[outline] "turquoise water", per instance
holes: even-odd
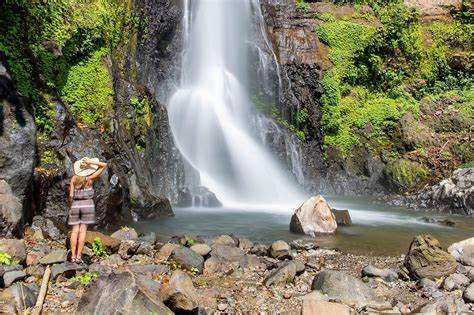
[[[445,248],[454,242],[474,236],[474,218],[424,212],[378,204],[369,199],[357,198],[327,197],[328,204],[337,209],[349,209],[353,222],[351,226],[339,227],[336,235],[316,237],[320,246],[339,249],[345,252],[375,255],[399,255],[406,252],[411,241],[414,236],[423,233],[429,233],[436,237]],[[203,208],[175,208],[175,217],[135,223],[135,228],[141,232],[148,232],[152,231],[163,237],[172,235],[213,236],[224,234],[233,234],[239,236],[244,236],[254,241],[269,242],[279,239],[290,240],[306,237],[289,232],[289,223],[293,211],[288,210],[256,209],[249,210],[224,208],[207,209]],[[455,226],[451,227],[421,222],[420,217],[448,218],[455,222]]]

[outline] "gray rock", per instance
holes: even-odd
[[[206,244],[196,244],[192,246],[191,245],[190,249],[202,256],[204,257],[208,255],[211,251],[212,250],[210,246]]]
[[[134,240],[138,239],[138,235],[134,228],[125,227],[127,228],[122,228],[118,230],[111,235],[111,237],[121,240]]]
[[[112,273],[114,269],[108,266],[101,265],[100,263],[94,263],[89,266],[89,272],[94,272],[98,273],[99,276],[106,276]]]
[[[67,259],[67,254],[66,250],[60,249],[58,249],[53,251],[45,256],[44,256],[39,259],[39,263],[45,265],[51,265],[53,264],[65,262]]]
[[[119,248],[118,253],[122,259],[128,259],[132,256],[135,255],[140,245],[139,243],[130,240],[128,241],[122,241]]]
[[[23,263],[26,259],[26,251],[24,241],[19,239],[0,239],[0,252],[4,252],[8,254],[13,258],[11,259],[16,259],[20,261],[20,263]]]
[[[268,287],[269,286],[276,285],[284,283],[290,283],[293,281],[296,274],[296,264],[292,261],[287,261],[289,262],[284,262],[276,269],[272,272],[270,274],[264,281],[264,285]]]
[[[301,274],[305,271],[306,267],[304,263],[298,260],[294,260],[294,261],[296,268],[296,275],[300,275]]]
[[[290,247],[285,241],[279,240],[271,244],[270,250],[270,254],[273,258],[282,260],[287,258],[291,258],[290,251]]]
[[[3,278],[3,287],[8,287],[15,282],[23,279],[27,276],[25,272],[21,270],[14,270],[16,271],[11,271],[5,272],[2,278]]]
[[[421,278],[418,283],[420,287],[426,290],[435,291],[438,287],[437,283],[432,280],[431,280],[427,278]]]
[[[456,273],[449,276],[444,280],[443,284],[443,288],[448,291],[459,289],[466,287],[470,283],[470,279],[465,276],[466,275]]]
[[[98,277],[92,284],[83,294],[78,304],[76,314],[101,314],[105,315],[122,314],[173,314],[160,300],[160,294],[155,290],[159,289],[159,283],[156,286],[150,285],[150,279],[146,279],[135,277],[131,273],[126,272],[117,274],[113,273],[107,276]]]
[[[451,244],[448,248],[448,252],[458,261],[460,261],[463,256],[465,250],[469,248],[474,248],[474,236],[470,238],[466,239],[456,243]]]
[[[25,310],[34,306],[36,302],[39,289],[37,285],[31,284],[26,285],[22,283],[16,283],[11,286],[0,293],[0,314],[24,314]]]
[[[334,215],[336,219],[337,225],[340,226],[351,225],[352,223],[351,216],[350,218],[349,210],[343,210],[331,209],[331,210]]]
[[[474,267],[470,268],[467,272],[467,277],[471,280],[469,281],[474,282]]]
[[[121,257],[119,254],[113,254],[102,260],[102,264],[108,266],[113,266],[111,267],[119,266],[123,265],[125,262]]]
[[[252,248],[254,245],[254,243],[246,238],[239,238],[239,246],[238,246],[244,253],[248,253]]]
[[[319,246],[314,242],[316,241],[312,240],[299,239],[291,242],[290,243],[290,247],[297,250],[308,250],[317,249]]]
[[[391,282],[398,280],[398,273],[390,269],[380,269],[376,267],[371,265],[368,265],[363,268],[362,272],[362,276],[373,277],[378,277],[383,279],[384,281]]]
[[[174,312],[190,311],[194,309],[198,306],[198,298],[196,290],[193,285],[192,281],[187,274],[179,270],[175,270],[172,275],[168,284],[162,286],[161,290],[161,294],[163,298],[164,303],[171,308]]]
[[[438,298],[431,302],[423,306],[419,310],[415,310],[415,313],[440,314],[461,314],[467,311],[466,306],[462,300],[458,300],[453,297],[448,296],[446,297]]]
[[[160,260],[168,260],[170,256],[174,250],[180,247],[178,244],[168,243],[166,243],[160,248],[156,256],[157,259]]]
[[[463,294],[463,297],[466,302],[470,303],[474,303],[474,283],[471,283],[465,290]]]
[[[235,270],[240,267],[245,268],[248,263],[245,253],[240,249],[234,246],[222,245],[213,245],[213,248],[210,254],[211,256],[205,263],[205,273],[210,274],[216,272],[228,272],[232,270]]]
[[[81,265],[74,263],[69,262],[65,262],[63,263],[54,265],[51,269],[51,279],[55,280],[59,275],[61,275],[67,278],[69,278],[73,276],[79,271],[85,270],[87,268],[83,265]]]
[[[154,249],[154,245],[150,242],[146,241],[142,241],[138,242],[139,246],[135,253],[135,254],[140,255],[146,255],[150,256]]]
[[[312,284],[312,289],[319,291],[323,294],[326,294],[331,300],[339,300],[345,304],[355,304],[359,306],[364,306],[369,305],[371,306],[385,304],[382,299],[375,294],[368,286],[359,279],[356,278],[343,272],[330,270],[324,270],[315,277]]]
[[[218,246],[213,246],[213,248],[211,252],[211,256],[219,258],[225,261],[229,261],[230,262],[235,261],[239,261],[243,258],[245,254],[242,250],[238,248],[233,246],[221,245],[216,245]]]
[[[462,255],[460,261],[463,265],[474,267],[474,246],[468,246],[466,247],[465,247]]]
[[[232,246],[236,246],[236,242],[235,241],[231,236],[227,235],[222,235],[212,240],[211,245],[211,247],[213,247],[217,245],[223,245]]]
[[[267,245],[263,244],[256,244],[251,248],[250,253],[254,254],[258,256],[264,256],[268,255],[269,249],[269,248]]]
[[[167,267],[168,266],[151,264],[152,265],[132,265],[127,268],[133,273],[147,276],[150,278],[154,278],[155,276],[164,274],[169,272],[169,268]]]
[[[185,247],[179,247],[174,250],[169,258],[169,260],[173,261],[180,265],[181,267],[186,269],[190,271],[195,267],[201,274],[203,270],[204,261],[203,257],[190,249]]]
[[[0,237],[8,237],[17,236],[21,235],[21,231],[23,208],[19,198],[14,195],[11,191],[10,187],[5,180],[0,180]]]
[[[322,196],[318,195],[309,199],[301,205],[301,207],[296,210],[291,219],[290,226],[290,231],[309,235],[313,237],[319,234],[335,234],[337,227],[337,223],[335,217],[326,201]]]
[[[24,269],[22,265],[0,265],[0,276],[2,276],[7,272],[12,271],[16,271]]]
[[[242,257],[244,258],[239,261],[239,266],[242,268],[246,268],[252,270],[258,269],[260,270],[264,270],[266,266],[265,263],[262,262],[260,258],[254,255],[249,254]]]

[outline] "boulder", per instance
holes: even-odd
[[[45,265],[51,265],[53,264],[65,262],[67,259],[67,254],[66,250],[61,249],[57,249],[39,259],[39,263]]]
[[[251,250],[254,245],[254,243],[246,238],[239,238],[239,249],[240,249],[246,253],[247,253]]]
[[[168,284],[162,286],[161,290],[161,294],[163,298],[164,303],[177,313],[182,312],[191,311],[198,307],[198,298],[196,290],[193,285],[192,281],[187,274],[179,270],[175,270],[172,275]]]
[[[15,270],[13,271],[9,271],[4,273],[3,278],[2,276],[3,287],[8,287],[15,282],[23,279],[26,277],[26,273],[24,271],[20,270]]]
[[[460,261],[463,265],[468,266],[474,267],[474,246],[469,246],[465,248],[461,257]]]
[[[362,276],[372,277],[376,277],[381,278],[385,281],[390,282],[396,281],[398,278],[398,274],[397,272],[390,269],[380,269],[376,267],[371,265],[368,265],[363,268],[362,272]]]
[[[377,306],[385,304],[382,299],[375,294],[366,284],[359,279],[356,278],[343,272],[331,270],[324,270],[315,277],[312,284],[312,289],[318,291],[323,294],[327,295],[330,300],[339,300],[345,304],[354,304],[358,306],[364,306],[368,305],[373,306]]]
[[[92,284],[83,294],[77,306],[76,314],[101,314],[105,315],[120,314],[173,314],[173,312],[160,301],[160,294],[156,291],[160,286],[153,286],[149,284],[152,280],[147,280],[133,276],[131,273],[125,272],[117,274],[113,273],[109,275],[96,278]]]
[[[165,274],[165,273],[169,272],[169,270],[168,266],[160,265],[151,264],[147,265],[131,265],[128,267],[129,271],[135,274],[143,275],[148,277],[150,278],[154,278],[159,275]]]
[[[26,251],[24,241],[19,239],[0,239],[0,252],[4,252],[8,254],[14,259],[19,260],[20,263],[23,263],[26,259]]]
[[[264,256],[268,255],[269,249],[269,248],[267,245],[263,244],[256,244],[251,248],[250,253],[253,254],[254,254],[258,256]]]
[[[34,306],[36,302],[38,293],[38,288],[36,284],[30,284],[26,285],[22,283],[16,283],[11,286],[0,293],[0,314],[24,314],[25,310]]]
[[[296,274],[296,266],[294,262],[293,261],[289,261],[287,262],[283,262],[280,266],[270,273],[270,274],[264,281],[264,285],[268,287],[268,286],[281,284],[286,283],[290,283],[293,281]]]
[[[463,256],[464,251],[469,248],[474,248],[474,237],[472,237],[456,243],[451,244],[448,248],[448,252],[458,261],[460,261]]]
[[[468,311],[464,302],[462,301],[450,296],[446,297],[442,297],[438,298],[431,302],[423,306],[419,309],[414,311],[417,315],[418,313],[425,314],[462,314]]]
[[[464,275],[462,274],[456,273],[449,276],[444,280],[443,284],[443,288],[448,291],[450,291],[463,288],[469,285],[470,281],[470,279]]]
[[[338,226],[351,225],[352,223],[351,216],[350,218],[349,210],[343,210],[331,209],[331,210],[335,217]]]
[[[307,200],[301,207],[296,210],[291,219],[290,226],[290,231],[297,233],[302,233],[314,237],[318,234],[332,234],[336,232],[337,226],[335,217],[326,201],[322,196],[318,195]]]
[[[474,282],[467,287],[463,294],[463,297],[466,302],[470,303],[474,303]]]
[[[117,252],[122,259],[128,259],[132,256],[135,255],[140,246],[140,244],[136,242],[132,241],[122,241]]]
[[[410,273],[410,276],[415,279],[427,278],[431,279],[435,279],[450,275],[456,271],[458,265],[454,257],[442,249],[438,241],[430,235],[419,235],[414,238],[406,255],[404,264]]]
[[[156,256],[156,259],[164,261],[168,259],[174,250],[180,247],[178,244],[170,243],[166,243],[160,248]]]
[[[223,245],[232,246],[236,246],[236,242],[235,241],[231,236],[227,235],[222,235],[212,240],[211,245],[211,247],[214,247],[216,245]]]
[[[179,247],[174,250],[169,258],[169,260],[173,261],[180,265],[181,267],[186,269],[190,271],[195,268],[202,274],[203,269],[204,261],[203,257],[192,250],[186,247]]]
[[[104,246],[113,252],[116,252],[119,248],[121,242],[117,239],[96,231],[87,231],[86,236],[85,243],[87,246],[91,246],[95,239],[98,238],[101,240]],[[68,234],[68,238],[69,240],[69,236]]]
[[[51,269],[51,279],[55,279],[60,275],[65,276],[63,277],[69,278],[73,276],[79,271],[85,270],[86,268],[85,266],[70,262],[65,262],[63,263],[54,265]]]
[[[315,292],[312,292],[303,297],[302,311],[301,314],[304,315],[350,315],[350,308],[343,304],[335,303],[322,300],[319,297]]]
[[[291,258],[290,252],[291,248],[290,247],[285,241],[280,240],[273,242],[270,248],[270,253],[271,257],[278,259],[282,259]]]
[[[13,194],[7,182],[3,180],[0,180],[0,237],[9,237],[22,235],[21,234],[23,207],[20,199]]]
[[[206,244],[196,244],[192,246],[191,245],[190,249],[202,256],[204,257],[208,255],[211,251],[212,250],[210,246]]]
[[[134,228],[125,227],[123,228],[122,228],[113,233],[110,237],[115,238],[119,240],[134,240],[138,239],[138,235]]]

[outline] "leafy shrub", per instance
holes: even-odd
[[[91,250],[93,254],[93,256],[101,258],[105,258],[108,257],[109,254],[104,245],[102,241],[98,236],[97,238],[95,238],[91,245]]]
[[[415,162],[407,160],[402,159],[398,159],[388,164],[387,171],[388,174],[394,183],[401,189],[408,189],[413,188],[424,183],[427,179],[429,175],[428,169],[424,166]]]
[[[72,278],[71,279],[80,283],[82,286],[87,287],[88,287],[93,280],[98,277],[98,273],[94,272],[87,272],[84,274],[78,274]]]
[[[304,0],[296,0],[296,6],[297,10],[304,12],[307,12],[311,10],[311,7],[309,3],[308,3]]]
[[[15,259],[11,259],[13,258],[7,253],[2,251],[0,251],[0,264],[3,265],[9,265],[7,266],[17,265],[19,264],[19,260]]]

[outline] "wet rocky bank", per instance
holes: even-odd
[[[158,242],[154,233],[139,235],[131,228],[124,227],[109,236],[95,231],[88,232],[83,256],[84,264],[68,263],[67,235],[63,233],[48,219],[37,216],[25,230],[23,239],[0,239],[1,276],[0,311],[8,313],[22,313],[30,311],[36,302],[40,285],[46,269],[52,270],[42,313],[111,314],[115,312],[129,313],[184,314],[253,314],[257,313],[322,314],[377,313],[457,313],[474,311],[474,238],[450,245],[447,250],[429,235],[416,236],[408,246],[406,254],[396,257],[355,255],[320,247],[316,241],[299,239],[288,243],[280,239],[270,244],[255,243],[239,236],[227,235],[212,238],[208,237],[175,236]]]

